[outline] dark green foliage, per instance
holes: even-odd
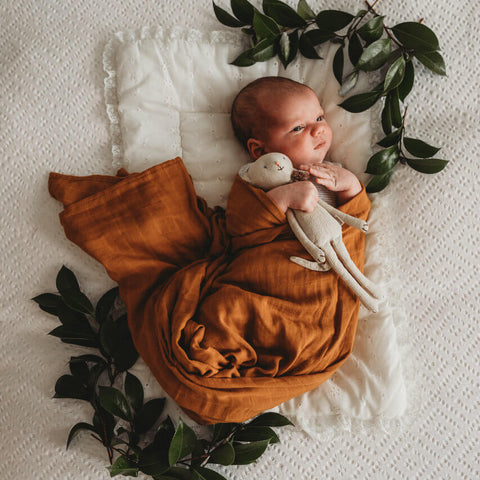
[[[398,155],[393,163],[387,153],[381,154],[391,160],[381,162],[382,168],[377,163],[381,155],[369,162],[369,172],[383,170],[393,164],[401,163],[424,173],[436,173],[446,165],[447,161],[432,159],[428,162],[406,157],[402,149],[406,111],[402,104],[413,88],[415,75],[414,58],[417,65],[421,64],[435,74],[446,76],[445,62],[440,52],[439,42],[434,32],[421,22],[404,22],[391,27],[384,24],[384,16],[378,14],[370,3],[356,14],[335,10],[323,10],[316,15],[306,0],[299,0],[296,11],[282,0],[262,0],[263,13],[259,11],[247,0],[231,0],[232,15],[214,4],[214,12],[220,22],[229,27],[243,27],[242,31],[250,37],[252,47],[241,54],[231,63],[236,66],[247,67],[278,56],[285,69],[299,54],[310,59],[322,59],[318,49],[319,45],[329,42],[340,44],[335,54],[332,67],[334,75],[341,86],[340,95],[345,96],[356,87],[359,76],[374,71],[382,77],[381,86],[370,91],[354,93],[339,105],[350,112],[357,113],[369,109],[383,97],[385,102],[381,112],[382,128],[387,137],[379,141],[378,145],[388,148],[397,145]],[[388,185],[393,173],[390,169],[387,173],[376,173],[367,187],[370,192],[379,191]],[[405,146],[407,152],[422,159],[426,158],[413,153]],[[53,304],[41,308],[56,308]]]
[[[57,277],[57,286],[61,295],[48,293],[39,295],[33,299],[42,310],[58,317],[61,325],[49,333],[65,342],[98,349],[98,354],[89,353],[71,357],[69,363],[70,374],[63,375],[56,381],[54,398],[69,398],[89,402],[93,410],[92,423],[78,422],[70,429],[67,440],[67,449],[79,434],[86,431],[106,448],[110,464],[108,468],[111,477],[122,475],[128,477],[138,477],[140,471],[156,480],[164,479],[227,480],[221,474],[205,466],[209,464],[227,465],[251,463],[264,453],[269,444],[277,443],[280,439],[271,427],[292,425],[288,419],[277,413],[268,413],[260,415],[251,421],[243,424],[215,424],[210,439],[198,438],[195,432],[180,419],[176,428],[169,416],[161,420],[165,404],[164,397],[144,401],[144,389],[139,379],[128,371],[138,357],[128,329],[127,316],[116,310],[119,301],[118,288],[111,289],[102,296],[94,309],[89,299],[81,293],[77,279],[71,270],[63,266]],[[236,1],[235,10],[242,9],[244,15],[248,14],[247,1]]]

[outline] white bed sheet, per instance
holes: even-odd
[[[55,2],[21,0],[0,5],[0,59],[0,163],[2,171],[1,204],[1,332],[0,448],[5,459],[1,476],[11,479],[107,479],[106,456],[95,441],[83,435],[65,452],[66,437],[71,424],[89,419],[89,407],[73,400],[52,400],[54,381],[66,371],[69,356],[84,350],[65,345],[45,334],[57,324],[53,318],[41,313],[29,298],[41,292],[54,290],[54,277],[63,262],[75,270],[87,293],[94,298],[112,285],[101,267],[65,239],[56,215],[61,207],[47,195],[46,183],[49,170],[79,174],[112,173],[110,139],[103,97],[102,50],[114,32],[147,24],[175,25],[208,31],[220,29],[207,0],[166,0],[158,4],[147,0],[83,0],[70,4]],[[474,53],[480,43],[478,6],[473,0],[450,5],[446,0],[394,0],[377,4],[389,22],[424,18],[440,37],[448,69],[448,78],[435,77],[424,70],[420,75],[409,105],[408,131],[443,147],[441,154],[452,162],[443,173],[428,177],[404,168],[397,171],[389,188],[374,200],[389,205],[394,235],[390,247],[398,265],[399,295],[405,307],[406,325],[399,329],[408,348],[421,395],[409,406],[407,422],[394,429],[371,428],[366,434],[339,430],[314,441],[294,428],[280,431],[282,443],[273,447],[256,465],[223,470],[236,478],[363,479],[367,478],[470,479],[479,478],[479,392],[480,340],[478,331],[480,286],[478,272],[480,266],[478,165],[479,144],[479,65]],[[312,2],[315,10],[328,7],[352,10],[358,2]]]

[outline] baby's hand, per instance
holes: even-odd
[[[314,184],[309,181],[301,181],[279,186],[267,192],[267,193],[275,202],[282,212],[286,212],[288,208],[309,212],[313,211],[318,201],[318,192]]]
[[[322,163],[308,166],[306,165],[301,165],[300,169],[308,171],[312,176],[316,177],[315,182],[324,186],[329,190],[337,192],[337,199],[339,206],[358,194],[362,189],[362,185],[356,176],[350,171],[339,166],[327,163]]]

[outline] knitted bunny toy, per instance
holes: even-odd
[[[381,297],[381,293],[376,285],[363,275],[351,259],[342,239],[342,224],[346,223],[365,232],[368,228],[368,224],[359,218],[353,217],[338,210],[319,198],[318,202],[313,212],[309,213],[298,210],[287,210],[287,218],[292,230],[302,245],[316,262],[309,261],[299,257],[290,257],[290,260],[308,269],[319,271],[326,271],[332,268],[358,297],[367,308],[374,312],[378,312],[378,301]],[[254,162],[242,166],[239,172],[240,177],[244,180],[253,185],[266,190],[291,182],[294,177],[306,173],[294,169],[290,160],[286,155],[279,153],[270,153],[260,157]]]

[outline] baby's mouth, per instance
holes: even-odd
[[[313,148],[316,150],[322,148],[325,144],[326,142],[327,141],[323,140]]]

